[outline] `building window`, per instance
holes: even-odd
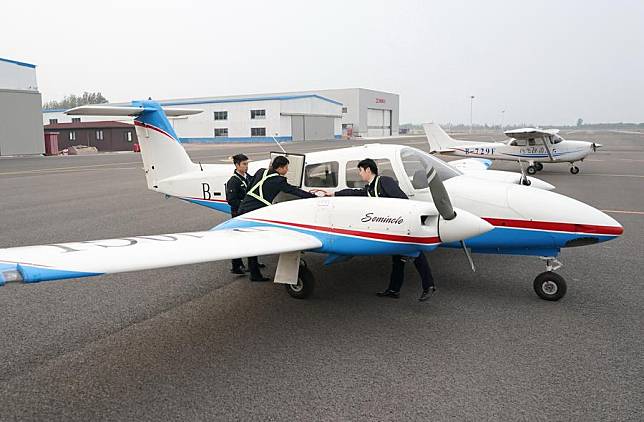
[[[228,128],[215,128],[214,131],[214,136],[217,137],[228,137]]]
[[[265,109],[258,109],[256,110],[252,110],[250,111],[251,115],[251,119],[265,119],[266,117],[266,113]]]
[[[330,162],[308,165],[305,169],[305,184],[307,187],[326,188],[338,187],[338,179],[339,163],[334,161],[335,162]]]
[[[227,120],[227,111],[215,111],[214,114],[214,120],[218,121],[219,120]]]
[[[102,140],[104,139],[103,134],[103,130],[96,130],[96,140]]]
[[[346,165],[346,181],[347,187],[352,188],[363,188],[366,184],[360,177],[358,171],[357,165],[360,161],[349,161]],[[397,181],[396,176],[389,159],[375,159],[379,171],[378,174],[382,176],[388,176],[392,178]]]
[[[266,128],[251,128],[251,136],[256,137],[263,136],[261,137],[266,136]]]
[[[132,132],[130,131],[126,131],[128,132],[124,132],[124,137],[127,142],[132,142],[133,140]]]
[[[69,140],[71,141],[75,141],[76,139],[76,132],[74,131],[70,131],[69,134]]]
[[[49,119],[49,124],[56,124],[58,123],[58,119]]]
[[[345,114],[348,112],[348,108],[346,107],[342,107],[342,113],[346,113]]]
[[[71,119],[72,121],[72,123],[79,123],[81,122],[81,118],[80,117],[76,117]]]

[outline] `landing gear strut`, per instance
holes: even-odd
[[[563,277],[553,271],[555,271],[563,265],[558,260],[553,257],[542,257],[540,258],[546,262],[546,271],[538,275],[533,282],[533,287],[537,295],[542,299],[550,301],[557,301],[566,295],[567,286]]]
[[[307,268],[306,264],[302,259],[299,269],[298,275],[298,279],[296,284],[285,284],[285,288],[290,296],[297,299],[305,299],[309,297],[312,293],[314,289],[315,285],[315,279],[312,272]]]

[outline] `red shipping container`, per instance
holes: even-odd
[[[58,132],[44,132],[45,151],[45,155],[49,156],[54,155],[59,155],[58,144]]]
[[[140,152],[140,145],[138,143],[134,143],[133,146],[133,152]]]

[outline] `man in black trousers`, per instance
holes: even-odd
[[[271,164],[270,169],[259,169],[253,178],[252,184],[245,197],[242,201],[239,208],[239,215],[247,213],[266,206],[270,206],[277,195],[282,192],[294,195],[300,198],[313,198],[317,195],[310,193],[288,183],[285,175],[287,174],[289,162],[287,158],[283,156],[277,156]],[[262,275],[258,264],[257,257],[248,257],[251,281],[267,281],[270,280]]]
[[[407,195],[401,190],[398,184],[393,178],[386,176],[379,176],[376,162],[374,160],[367,158],[358,163],[359,174],[363,181],[369,183],[362,189],[345,189],[335,192],[334,196],[356,196],[383,197],[404,199],[408,199]],[[399,255],[392,255],[392,269],[388,288],[376,294],[380,297],[400,298],[400,290],[404,280],[404,270],[405,258]],[[435,290],[434,282],[428,262],[422,251],[419,256],[414,259],[414,264],[421,278],[422,286],[423,290],[418,300],[423,301],[427,300]]]
[[[248,169],[249,160],[247,156],[243,154],[237,154],[232,157],[235,169],[233,174],[226,184],[226,196],[227,202],[230,206],[231,210],[231,216],[235,217],[239,215],[239,207],[249,188],[252,182],[252,177],[247,173]],[[243,262],[241,258],[232,259],[232,264],[231,273],[243,275],[246,271]]]

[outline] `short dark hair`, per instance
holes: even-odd
[[[366,170],[368,167],[374,175],[378,175],[378,168],[376,163],[373,159],[367,158],[359,162],[357,166],[359,168],[363,168],[361,169]]]
[[[246,155],[242,154],[237,154],[232,157],[232,158],[235,165],[239,164],[244,161],[248,161],[248,157]]]
[[[283,167],[289,164],[289,160],[286,157],[282,156],[276,156],[271,165],[272,169],[275,170],[279,168]]]

